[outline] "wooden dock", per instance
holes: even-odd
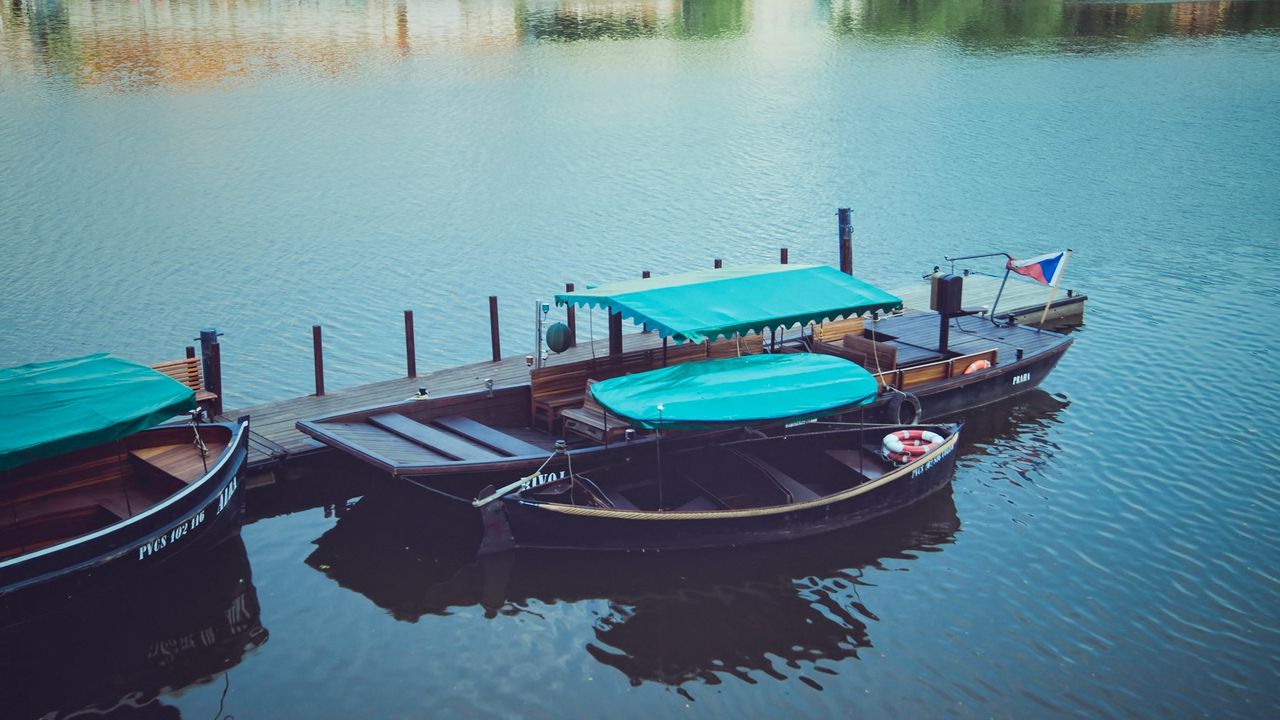
[[[310,395],[225,411],[223,417],[232,419],[245,415],[251,416],[250,469],[256,476],[250,480],[250,487],[274,482],[278,473],[289,470],[284,461],[308,456],[329,448],[297,431],[295,424],[300,419],[320,417],[405,400],[424,387],[434,396],[481,390],[491,381],[493,389],[528,384],[529,370],[522,352],[496,361],[486,361],[327,392],[323,396]],[[1048,294],[1044,286],[1010,279],[996,312],[999,317],[1011,317],[1020,323],[1033,325],[1039,321]],[[1050,311],[1046,325],[1079,324],[1083,316],[1084,295],[1063,290]],[[1000,279],[981,275],[965,277],[964,302],[965,307],[990,306],[1000,283]],[[547,364],[559,364],[609,354],[608,340],[601,339],[591,343],[583,343],[549,359]],[[891,291],[903,299],[906,309],[929,309],[930,284],[923,282],[913,286]],[[634,333],[623,336],[623,351],[660,347],[662,342],[656,333]]]

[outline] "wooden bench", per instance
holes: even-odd
[[[369,417],[369,423],[456,461],[484,461],[503,457],[498,453],[462,437],[418,422],[398,413],[385,413]]]
[[[596,401],[590,392],[590,386],[597,381],[589,380],[583,394],[581,407],[564,409],[561,414],[566,432],[574,432],[602,443],[616,442],[625,438],[626,430],[630,427],[626,419],[608,412]]]
[[[861,336],[864,330],[865,324],[863,317],[855,317],[837,321],[824,321],[820,323],[815,323],[812,327],[812,337],[815,342],[840,343],[845,336],[852,335]]]
[[[549,451],[464,416],[449,416],[436,419],[434,422],[461,436],[510,456],[545,456]]]
[[[204,387],[198,358],[191,356],[182,359],[158,363],[149,367],[185,385],[194,391],[197,404],[212,413],[217,405],[218,395],[209,391]]]

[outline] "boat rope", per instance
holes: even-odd
[[[205,474],[208,470],[207,458],[209,452],[199,433],[198,426],[199,419],[204,412],[202,408],[198,407],[188,412],[191,417],[189,423],[193,430],[194,436],[193,444],[200,454]]]

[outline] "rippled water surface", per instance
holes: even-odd
[[[611,558],[526,554],[476,560],[472,525],[381,477],[341,463],[285,492],[253,497],[242,541],[198,560],[189,576],[92,608],[73,608],[0,639],[0,715],[22,717],[92,708],[130,715],[210,717],[651,716],[688,710],[712,716],[1275,716],[1280,713],[1280,544],[1275,336],[1280,250],[1280,3],[751,2],[153,2],[5,0],[0,14],[0,366],[104,350],[151,363],[177,356],[202,325],[223,330],[224,383],[229,407],[309,392],[311,323],[324,324],[330,388],[391,377],[403,371],[401,310],[417,311],[421,371],[486,357],[487,294],[502,298],[504,347],[524,352],[529,303],[564,286],[709,265],[772,261],[784,245],[794,262],[833,262],[836,206],[854,207],[856,273],[888,288],[910,283],[949,253],[1074,251],[1064,284],[1089,293],[1087,327],[1040,391],[969,416],[952,492],[873,525],[803,543],[729,553]]]

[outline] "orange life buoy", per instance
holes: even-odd
[[[968,365],[963,374],[971,374],[992,367],[991,363],[985,359],[978,359]]]

